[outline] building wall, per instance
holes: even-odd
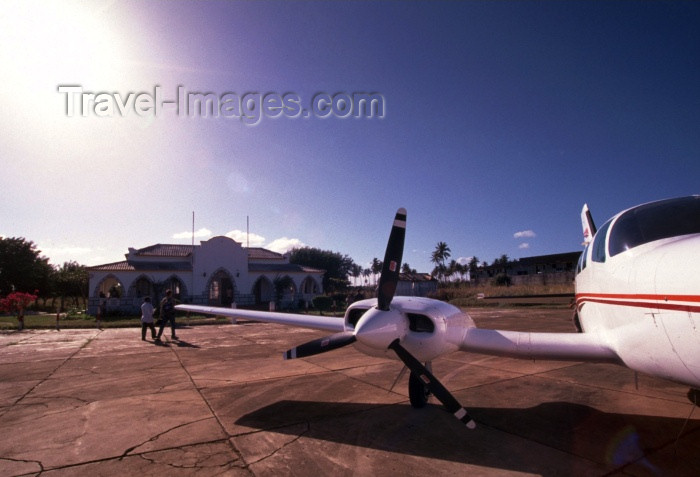
[[[141,279],[151,283],[147,294],[156,302],[164,296],[165,288],[170,288],[173,283],[178,284],[180,289],[178,300],[187,303],[221,305],[222,300],[213,303],[210,299],[210,288],[214,278],[223,277],[230,280],[233,287],[233,297],[223,301],[227,307],[233,301],[240,306],[256,305],[255,284],[262,277],[264,282],[263,293],[258,295],[263,301],[273,298],[275,293],[269,289],[278,277],[290,276],[294,286],[283,295],[281,307],[297,306],[300,301],[309,300],[322,292],[322,272],[295,271],[271,272],[249,272],[248,252],[238,243],[228,237],[215,237],[194,248],[191,257],[164,257],[140,256],[131,248],[127,257],[129,264],[138,270],[117,270],[113,268],[128,268],[126,263],[101,266],[107,271],[94,266],[90,271],[88,307],[88,313],[95,315],[102,300],[106,301],[107,313],[139,313],[144,293],[134,285]],[[101,297],[99,292],[106,292],[111,283],[121,283],[122,294],[120,298]],[[313,280],[313,286],[304,286],[305,280]],[[167,269],[163,270],[147,269],[150,266]],[[279,263],[288,265],[285,258]]]

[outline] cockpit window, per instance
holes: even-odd
[[[609,244],[609,253],[611,257],[637,246],[653,241],[677,236],[700,233],[700,196],[694,196],[657,202],[640,206],[623,213],[617,220],[610,233]]]
[[[589,246],[587,244],[583,251],[580,255],[578,260],[576,273],[578,274],[579,273],[585,269],[587,264],[587,257]]]
[[[601,228],[597,230],[592,244],[591,261],[603,263],[606,259],[605,249],[606,237],[608,229],[610,226],[611,222],[609,219]]]

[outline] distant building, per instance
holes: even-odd
[[[581,252],[564,253],[527,257],[509,262],[505,265],[491,265],[480,267],[476,277],[471,277],[472,281],[492,278],[504,274],[511,278],[511,284],[542,284],[565,283],[573,281],[575,273],[575,268]]]
[[[419,296],[424,297],[437,290],[437,280],[429,274],[419,273],[412,273],[408,274],[404,273],[400,273],[395,296]]]
[[[179,302],[229,307],[235,302],[237,306],[257,306],[265,309],[274,300],[283,308],[294,308],[303,304],[322,292],[322,281],[325,271],[289,263],[288,257],[262,248],[245,248],[235,241],[227,237],[219,236],[195,245],[158,244],[139,249],[129,248],[124,261],[89,267],[89,289],[88,312],[95,315],[101,299],[106,300],[108,312],[137,313],[144,297],[149,295],[156,304],[164,294],[166,289],[170,289]],[[285,286],[279,290],[280,297],[276,291],[275,283]]]

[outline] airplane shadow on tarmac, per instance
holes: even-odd
[[[627,469],[651,475],[700,475],[700,457],[697,452],[700,435],[700,421],[641,415],[606,413],[584,405],[565,402],[544,403],[531,408],[468,408],[477,423],[477,430],[468,430],[439,405],[431,404],[418,411],[406,404],[382,405],[377,404],[292,401],[286,400],[267,406],[239,418],[235,424],[292,435],[300,435],[300,424],[306,423],[303,437],[391,452],[542,475],[553,475],[589,473],[595,464],[602,473]]]

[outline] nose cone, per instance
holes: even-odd
[[[358,342],[371,348],[378,350],[386,350],[391,343],[396,339],[403,339],[407,333],[408,327],[407,321],[399,311],[392,309],[385,311],[374,308],[367,311],[358,322],[354,332]]]

